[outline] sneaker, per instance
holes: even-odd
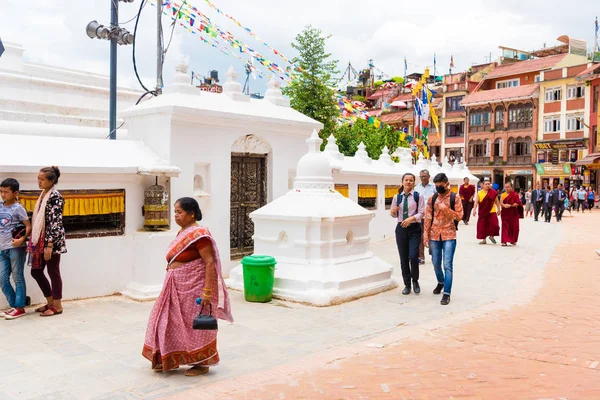
[[[450,302],[450,295],[444,294],[440,302],[441,305],[448,305]]]
[[[24,309],[18,308],[16,308],[11,311],[11,312],[6,314],[5,317],[6,320],[10,320],[19,318],[25,315],[26,315],[26,313]]]
[[[436,287],[433,291],[434,296],[435,295],[437,295],[441,294],[442,290],[444,286],[443,284],[438,283]]]
[[[0,312],[0,318],[3,318],[14,310],[13,308],[9,308],[9,309],[4,310]]]

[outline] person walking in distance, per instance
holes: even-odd
[[[514,191],[512,183],[509,182],[505,184],[505,191],[501,196],[501,205],[502,209],[501,214],[502,225],[501,236],[501,240],[502,246],[506,247],[509,244],[516,245],[519,235],[520,228],[519,227],[520,219],[524,217],[524,212],[522,202],[518,194]]]
[[[556,211],[556,218],[557,222],[560,222],[565,209],[565,198],[567,198],[567,194],[563,188],[563,184],[559,184],[557,189],[554,190],[554,195]]]
[[[552,210],[555,204],[555,201],[554,194],[551,190],[550,186],[547,186],[545,191],[543,195],[543,205],[545,220],[545,222],[551,222]]]
[[[525,194],[525,216],[530,217],[533,215],[532,193],[533,192],[531,186]]]
[[[434,178],[434,183],[436,187],[436,193],[429,199],[424,216],[424,229],[423,240],[425,247],[430,247],[433,265],[438,283],[432,294],[439,294],[443,291],[443,296],[439,304],[445,305],[449,304],[453,280],[453,260],[456,247],[456,227],[459,220],[463,218],[464,212],[461,201],[456,201],[456,194],[449,189],[449,182],[447,176],[443,173],[439,173]]]
[[[424,204],[427,204],[428,199],[435,193],[435,186],[430,183],[430,174],[428,170],[425,169],[419,172],[421,183],[414,188],[415,192],[418,192],[423,199]],[[419,263],[424,265],[425,261],[424,247],[421,239],[419,249]],[[423,222],[421,222],[421,227],[423,230]]]
[[[593,186],[589,186],[587,194],[587,199],[589,211],[591,212],[594,207],[595,200],[596,194],[592,187]]]
[[[415,176],[410,173],[405,173],[402,179],[402,187],[400,193],[394,196],[392,202],[391,215],[398,220],[395,232],[397,246],[400,258],[402,274],[405,287],[402,293],[407,296],[411,291],[411,282],[416,295],[420,293],[419,278],[419,262],[418,258],[419,246],[422,239],[421,221],[424,210],[424,201],[422,196],[414,190],[415,180]]]
[[[543,196],[544,192],[545,191],[541,190],[541,186],[538,182],[536,185],[536,189],[532,191],[531,200],[534,210],[534,221],[538,221],[539,215],[543,205]]]
[[[583,186],[581,186],[577,191],[577,212],[579,212],[579,208],[581,207],[582,214],[585,210],[586,208],[586,199],[587,193]]]
[[[474,205],[475,187],[469,183],[469,178],[465,176],[463,185],[460,186],[459,190],[459,194],[462,204],[464,214],[462,219],[465,225],[468,225],[470,218],[471,213]]]
[[[479,216],[477,224],[477,239],[483,240],[479,243],[485,245],[488,237],[493,244],[497,243],[494,237],[500,235],[500,229],[498,221],[498,215],[501,209],[497,191],[491,188],[491,182],[486,179],[483,184],[482,190],[477,194],[473,212],[473,216],[477,216],[477,211],[479,208]]]

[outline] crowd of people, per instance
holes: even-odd
[[[413,292],[418,295],[422,290],[419,283],[420,267],[425,261],[424,249],[428,247],[438,284],[432,293],[443,294],[440,304],[445,305],[449,304],[453,277],[453,259],[456,248],[456,234],[458,227],[458,221],[462,220],[465,225],[469,224],[471,216],[477,217],[476,236],[480,244],[497,243],[496,238],[500,237],[501,247],[517,246],[520,230],[520,220],[530,215],[537,222],[540,215],[549,224],[553,214],[560,223],[565,210],[592,210],[597,199],[594,189],[581,187],[564,190],[562,183],[556,188],[547,187],[543,190],[539,184],[525,192],[516,190],[511,182],[506,183],[502,191],[488,179],[484,179],[478,191],[466,177],[457,194],[452,191],[447,176],[442,173],[435,176],[432,185],[428,170],[422,170],[419,177],[422,183],[415,185],[416,178],[411,172],[403,175],[402,186],[392,200],[391,214],[398,222],[395,230],[396,242],[399,254],[404,288],[402,292],[406,296]]]

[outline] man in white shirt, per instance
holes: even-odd
[[[436,190],[434,185],[430,182],[430,174],[428,170],[425,169],[420,172],[420,176],[421,184],[417,185],[414,190],[423,198],[424,204],[428,204],[428,200],[434,194]],[[421,239],[419,250],[419,263],[424,265],[425,261],[424,248],[423,242]]]

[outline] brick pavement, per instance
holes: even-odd
[[[538,286],[534,280],[543,278],[542,288],[528,303],[503,310],[495,310],[461,325],[436,329],[440,322],[404,328],[373,339],[371,344],[358,343],[313,355],[291,363],[211,384],[170,397],[169,399],[434,399],[442,398],[473,399],[600,399],[600,307],[598,303],[598,290],[600,278],[600,260],[593,250],[598,247],[600,213],[564,219],[564,241],[554,250],[542,277],[535,276],[523,281],[524,289]],[[507,299],[516,294],[508,291]],[[513,264],[505,268],[519,268]]]

